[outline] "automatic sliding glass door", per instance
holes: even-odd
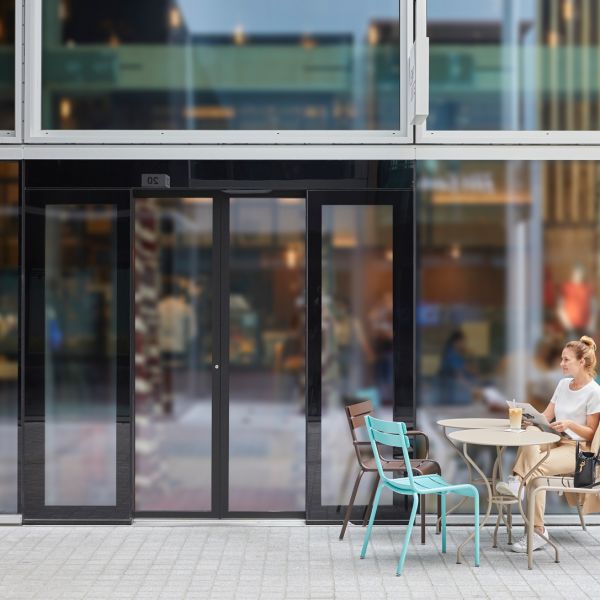
[[[182,197],[170,190],[151,194],[136,193],[134,230],[135,266],[135,304],[136,514],[140,516],[178,516],[221,517],[255,515],[302,516],[305,506],[304,313],[305,249],[305,199],[291,194],[236,198],[219,191]]]

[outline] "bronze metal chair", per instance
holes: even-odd
[[[352,511],[359,486],[364,473],[375,473],[376,475],[369,502],[363,516],[363,526],[365,526],[369,518],[379,480],[376,463],[372,453],[369,441],[359,441],[356,431],[365,425],[364,417],[372,413],[373,407],[371,401],[362,401],[358,402],[353,398],[345,398],[346,402],[357,402],[346,405],[345,409],[354,448],[360,469],[355,481],[351,496],[345,515],[339,539],[343,539]],[[438,463],[428,458],[429,448],[429,441],[427,436],[422,432],[415,430],[408,430],[407,435],[411,437],[422,437],[425,442],[425,458],[414,458],[410,460],[414,475],[441,474],[441,469]],[[404,472],[406,463],[401,459],[388,460],[382,459],[384,470]],[[425,523],[426,511],[425,502],[421,502],[421,543],[425,544]],[[441,511],[440,500],[438,496],[437,510],[438,514],[438,524]]]

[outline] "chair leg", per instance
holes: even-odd
[[[584,516],[582,512],[582,507],[578,502],[577,507],[577,509],[581,525],[583,530],[587,531],[585,520]]]
[[[426,542],[425,526],[426,524],[426,505],[425,498],[423,498],[421,502],[421,544],[425,544]]]
[[[441,494],[437,494],[437,509],[436,530],[436,534],[440,534],[441,530]]]
[[[438,498],[440,506],[441,514],[441,525],[440,530],[441,528],[442,542],[442,553],[446,553],[446,494],[439,494]]]
[[[380,480],[379,473],[376,473],[374,483],[370,497],[369,502],[365,509],[363,517],[363,521],[362,526],[365,527],[367,523],[370,516],[370,513],[372,509],[374,499]]]
[[[343,540],[344,536],[351,514],[358,488],[364,472],[361,468],[355,482],[353,489],[346,512],[343,523],[339,538],[341,540]]]
[[[397,576],[401,575],[403,568],[407,552],[414,523],[419,502],[419,494],[413,494],[413,504],[409,521],[405,535],[404,541],[396,573]]]
[[[475,491],[476,493],[474,497],[474,521],[475,533],[474,537],[475,547],[475,560],[474,562],[476,567],[480,567],[480,535],[479,512],[479,496],[476,490]]]
[[[369,522],[363,543],[360,556],[361,559],[365,557],[371,533],[372,528],[375,518],[381,494],[384,484],[380,483],[377,489],[370,517]]]
[[[498,511],[498,515],[496,521],[494,530],[493,535],[493,542],[492,546],[493,548],[497,548],[497,535],[499,527],[501,520],[503,520],[503,505],[499,504],[498,506],[497,504]]]

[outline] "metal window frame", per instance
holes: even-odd
[[[423,123],[415,127],[415,143],[422,145],[438,144],[467,145],[471,144],[502,145],[590,145],[600,144],[600,132],[592,130],[583,131],[549,130],[427,130],[427,120]],[[415,0],[417,18],[424,16],[426,23],[427,15],[427,0]],[[426,27],[424,32],[417,27],[415,35],[426,35]]]
[[[377,131],[363,130],[349,131],[325,130],[239,130],[235,131],[219,130],[71,130],[43,129],[41,121],[42,99],[42,0],[28,0],[25,18],[25,116],[24,139],[25,143],[41,143],[92,144],[96,143],[127,144],[271,144],[275,145],[292,144],[413,144],[413,129],[407,126],[407,95],[406,91],[408,50],[413,38],[413,9],[412,0],[398,0],[400,25],[400,122],[398,130]]]
[[[24,0],[15,0],[15,39],[14,43],[15,55],[14,99],[14,122],[15,128],[12,130],[0,130],[0,144],[18,144],[22,143],[22,110],[23,88],[23,24]],[[18,152],[9,158],[19,159],[22,156],[17,156]]]

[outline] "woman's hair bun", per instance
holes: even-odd
[[[592,338],[588,336],[583,336],[580,338],[580,342],[591,348],[594,353],[596,350],[596,344]]]

